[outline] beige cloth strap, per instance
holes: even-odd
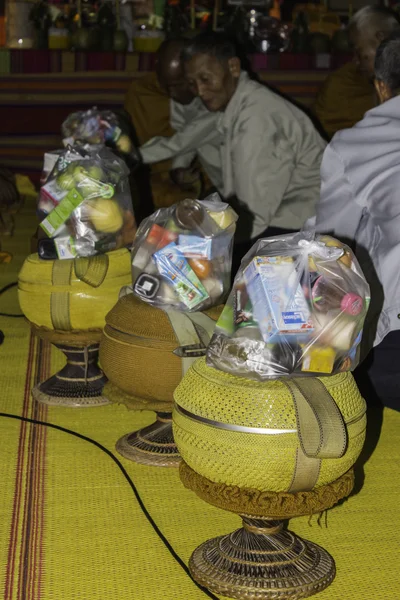
[[[55,287],[69,287],[71,283],[73,268],[78,279],[93,287],[99,287],[103,282],[106,276],[108,270],[109,262],[107,255],[98,255],[93,257],[61,260],[56,260],[53,262],[52,275],[52,285]],[[50,306],[52,325],[57,330],[70,331],[72,328],[70,318],[70,290],[61,292],[51,292]]]
[[[180,345],[174,352],[178,356],[181,358],[182,368],[182,377],[187,371],[197,358],[204,355],[215,325],[215,321],[205,315],[198,313],[184,313],[172,310],[166,311],[166,313]],[[200,320],[196,318],[200,316]],[[196,322],[197,327],[193,323]]]
[[[69,302],[70,300],[69,291],[63,292],[52,292],[50,299],[50,309],[52,324],[54,329],[67,331],[71,330],[70,315],[70,307]],[[61,286],[69,286],[71,281],[73,261],[71,260],[56,260],[53,262],[52,275],[52,285],[56,287]]]
[[[296,457],[295,471],[288,492],[294,493],[304,491],[309,491],[315,487],[319,476],[322,460],[318,458],[310,458],[305,455],[301,447],[298,447]]]
[[[93,287],[99,287],[103,282],[107,274],[109,265],[109,258],[107,254],[102,254],[89,257],[82,257],[74,260],[74,267],[76,276],[82,281]]]
[[[200,312],[194,312],[192,313],[187,313],[187,317],[193,322],[205,346],[207,347],[210,341],[214,331],[216,325],[216,321],[215,321],[205,314]]]
[[[300,447],[297,452],[295,473],[289,491],[292,492],[309,490],[313,488],[318,478],[322,459],[333,459],[342,457],[347,448],[347,430],[342,416],[334,400],[322,382],[316,378],[299,378],[285,381],[285,385],[289,388],[295,405],[298,435],[300,443]]]

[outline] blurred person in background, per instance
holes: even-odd
[[[326,133],[330,139],[339,130],[351,127],[361,120],[366,112],[377,105],[377,98],[373,83],[374,73],[374,59],[377,48],[381,42],[393,32],[400,31],[400,24],[398,14],[387,8],[376,6],[367,6],[358,11],[351,19],[348,26],[348,33],[354,53],[354,61],[346,64],[328,76],[316,99],[314,110]]]
[[[206,180],[206,187],[220,187],[219,143],[220,137],[216,128],[216,116],[207,111],[200,100],[194,97],[184,78],[180,56],[185,44],[183,38],[164,41],[157,54],[156,71],[132,83],[128,91],[125,102],[125,110],[130,114],[136,133],[136,143],[140,146],[139,151],[144,164],[151,165],[151,184],[154,208],[168,206],[187,197],[197,197],[203,193],[202,184]]]

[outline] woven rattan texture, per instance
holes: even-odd
[[[157,347],[135,345],[134,343],[124,342],[115,334],[114,330],[109,331],[106,325],[100,346],[100,361],[103,369],[108,379],[128,395],[141,398],[146,402],[159,401],[172,405],[173,399],[173,392],[182,377],[181,359],[172,353],[179,343],[165,342],[163,348]]]
[[[207,596],[198,589],[172,558],[144,517],[131,490],[118,469],[106,455],[92,445],[63,433],[0,418],[0,476],[2,495],[0,506],[0,598],[11,600],[207,600]],[[398,531],[400,508],[398,486],[400,471],[400,414],[385,409],[380,439],[372,455],[356,472],[358,493],[327,513],[327,529],[323,518],[319,527],[315,516],[309,526],[308,516],[292,520],[289,527],[298,534],[320,545],[333,555],[338,573],[331,586],[317,596],[318,600],[399,600]],[[23,319],[8,319],[0,317],[0,328],[5,332],[5,342],[0,348],[1,360],[0,383],[1,411],[37,417],[72,429],[97,440],[113,451],[115,442],[124,434],[149,424],[154,420],[154,413],[145,412],[129,413],[123,406],[113,405],[91,409],[46,408],[33,403],[26,388],[56,371],[63,363],[62,355],[47,343],[31,342],[29,327]],[[154,469],[123,460],[123,464],[135,483],[146,507],[177,553],[187,564],[191,553],[202,541],[240,528],[240,519],[234,515],[208,505],[180,483],[178,469]],[[3,240],[3,248],[13,253],[14,260],[0,269],[0,285],[14,281],[23,259],[29,251],[29,238],[35,225],[35,211],[33,205],[16,217],[16,237]],[[17,295],[15,289],[0,297],[1,312],[17,312]],[[380,422],[380,413],[370,416],[370,446],[374,445]]]
[[[36,253],[28,257],[20,273],[19,284],[19,299],[24,313],[31,322],[39,326],[53,329],[51,317],[51,295],[57,293],[61,294],[69,292],[69,313],[71,329],[103,328],[105,315],[117,301],[120,288],[125,285],[129,285],[131,281],[130,260],[129,252],[125,249],[121,249],[109,254],[109,264],[107,274],[103,282],[97,287],[93,287],[79,280],[73,271],[70,285],[52,285],[52,277],[53,261],[41,261]]]
[[[293,477],[299,443],[297,433],[260,434],[230,431],[199,422],[174,411],[174,436],[181,455],[187,464],[198,473],[213,482],[265,491],[288,491]],[[237,378],[206,366],[205,359],[199,359],[189,371],[175,392],[175,399],[178,405],[194,414],[221,423],[281,430],[296,429],[296,421],[293,402],[288,390],[282,383],[274,382],[261,384],[241,378]],[[322,460],[317,485],[321,486],[338,478],[350,468],[360,453],[365,435],[364,403],[350,373],[322,379],[348,422],[348,445],[344,456],[338,459]]]
[[[172,404],[174,391],[182,377],[182,366],[181,359],[173,353],[180,345],[176,337],[170,321],[165,312],[137,299],[132,293],[121,298],[106,318],[106,325],[100,347],[100,360],[107,378],[124,393],[133,397],[133,403],[127,398],[118,398],[116,402],[125,402],[129,409],[136,405],[136,398],[142,398],[152,410],[154,405],[162,402]],[[216,321],[220,313],[221,307],[216,307],[205,313]],[[170,405],[164,410],[172,410]]]
[[[144,410],[166,412],[172,412],[173,407],[173,403],[164,402],[159,400],[150,400],[128,394],[110,381],[108,381],[103,390],[103,395],[112,403],[125,405],[127,409],[136,411],[139,410]]]
[[[138,299],[132,294],[128,294],[120,299],[113,309],[109,312],[106,318],[106,323],[120,332],[131,334],[143,338],[175,343],[176,338],[168,317],[165,312]],[[204,312],[216,321],[221,311],[221,307],[216,307]]]
[[[290,396],[287,388],[279,381],[272,380],[267,384],[243,378],[239,378],[207,366],[204,358],[200,358],[193,366],[190,371],[190,376],[185,377],[174,394],[177,403],[188,411],[209,419],[237,425],[242,425],[253,427],[287,429],[296,428],[296,416],[293,402],[287,401]],[[352,419],[363,410],[363,403],[360,403],[359,393],[352,377],[344,373],[331,377],[320,378],[324,383],[340,408],[346,422]]]

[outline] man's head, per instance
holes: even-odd
[[[375,86],[381,103],[382,103],[400,94],[400,32],[396,32],[382,42],[378,48],[376,53],[375,64]]]
[[[167,93],[170,98],[183,105],[190,104],[194,97],[184,76],[183,67],[181,60],[181,54],[187,42],[183,39],[175,39],[173,40],[167,40],[162,43],[157,53],[156,72],[160,85]]]
[[[400,31],[400,23],[397,14],[389,9],[383,7],[367,6],[358,11],[350,21],[348,28],[350,41],[354,49],[355,60],[360,71],[366,75],[373,80],[375,52],[380,43],[394,31]]]
[[[225,110],[236,89],[241,69],[235,46],[227,37],[221,34],[211,32],[200,34],[187,44],[182,53],[185,75],[192,91],[195,95],[199,96],[208,110],[214,112]]]

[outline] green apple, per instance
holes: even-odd
[[[56,180],[58,187],[59,187],[63,190],[67,191],[71,190],[75,187],[76,183],[74,176],[69,173],[65,172],[58,176]]]
[[[76,182],[80,182],[87,178],[88,174],[86,170],[83,166],[79,165],[74,165],[72,172]]]
[[[102,181],[104,178],[104,173],[102,169],[98,166],[96,165],[91,165],[87,170],[88,175],[91,179],[99,181]]]

